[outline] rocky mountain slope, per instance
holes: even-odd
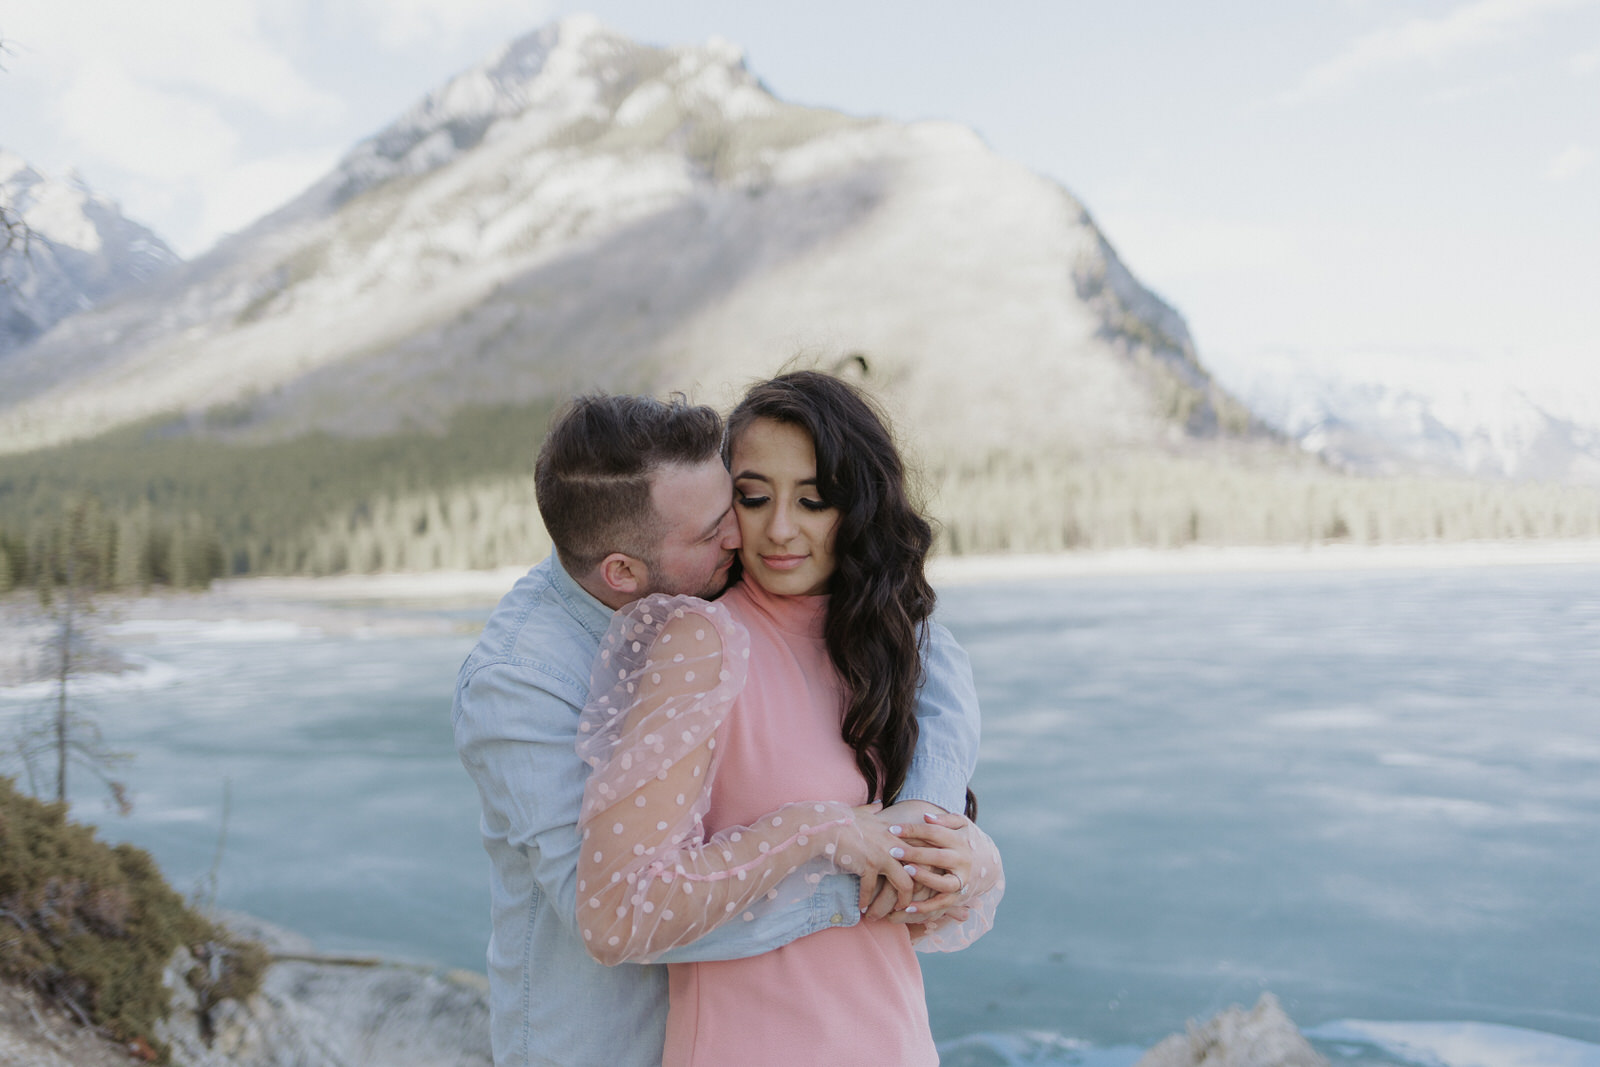
[[[529,34],[453,80],[354,149],[319,184],[250,229],[129,298],[77,315],[0,364],[0,452],[23,452],[156,417],[169,429],[250,442],[285,440],[319,429],[352,436],[440,426],[463,407],[534,404],[584,388],[679,390],[718,404],[796,356],[824,366],[861,366],[914,440],[961,457],[1176,447],[1220,434],[1260,435],[1247,412],[1212,383],[1178,314],[1133,278],[1080,203],[1056,184],[994,154],[970,130],[942,123],[903,124],[787,104],[768,91],[727,43],[667,49],[638,45],[580,16]]]
[[[0,149],[0,209],[26,226],[26,232],[0,259],[0,360],[34,340],[61,320],[163,273],[179,263],[179,258],[155,233],[123,216],[117,203],[89,188],[75,173],[63,178],[48,177],[14,154]]]

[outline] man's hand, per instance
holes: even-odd
[[[916,889],[914,868],[899,862],[905,850],[898,839],[903,829],[899,819],[886,813],[878,803],[853,808],[855,824],[861,836],[859,855],[848,869],[859,876],[862,887],[861,906],[865,911],[868,898],[866,887],[871,886],[874,894],[887,897],[889,909],[907,907],[912,903]]]

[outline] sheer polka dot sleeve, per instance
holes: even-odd
[[[707,838],[702,826],[719,760],[717,732],[745,682],[750,645],[747,633],[722,607],[693,598],[656,596],[638,602],[617,615],[603,642],[592,676],[590,698],[579,722],[578,752],[592,767],[579,822],[583,843],[578,870],[578,926],[589,952],[602,963],[645,962],[724,923],[751,920],[762,901],[807,891],[827,873],[851,870],[862,838],[848,806],[834,802],[791,804],[760,818],[753,826],[725,829]]]

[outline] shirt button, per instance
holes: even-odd
[[[841,913],[834,913],[830,919],[830,923],[837,925],[843,923],[843,917]]]

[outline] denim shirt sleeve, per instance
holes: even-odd
[[[456,741],[460,758],[478,786],[486,833],[492,831],[531,858],[533,882],[556,903],[556,913],[575,936],[577,852],[581,842],[576,825],[588,769],[574,752],[578,709],[564,695],[573,693],[576,681],[555,675],[539,664],[496,660],[464,673],[457,696]]]
[[[924,800],[955,814],[964,811],[967,786],[976,767],[980,732],[980,713],[969,657],[944,626],[930,620],[923,652],[924,676],[915,711],[919,725],[918,741],[899,800]]]
[[[758,955],[825,928],[853,926],[860,921],[859,902],[859,880],[855,875],[833,874],[824,877],[808,901],[780,910],[756,911],[756,919],[748,923],[730,923],[714,929],[690,944],[666,951],[655,957],[657,963],[684,963],[738,959]]]
[[[524,849],[532,861],[532,879],[554,905],[562,922],[577,939],[577,862],[581,838],[577,823],[589,767],[576,753],[577,726],[584,696],[575,683],[533,662],[500,660],[464,672],[457,695],[456,742],[463,763],[478,785],[485,824],[503,834],[508,844]],[[858,881],[851,875],[826,877],[807,898],[783,908],[761,909],[754,921],[726,926],[690,945],[662,955],[661,963],[743,958],[764,953],[818,929],[857,922]]]

